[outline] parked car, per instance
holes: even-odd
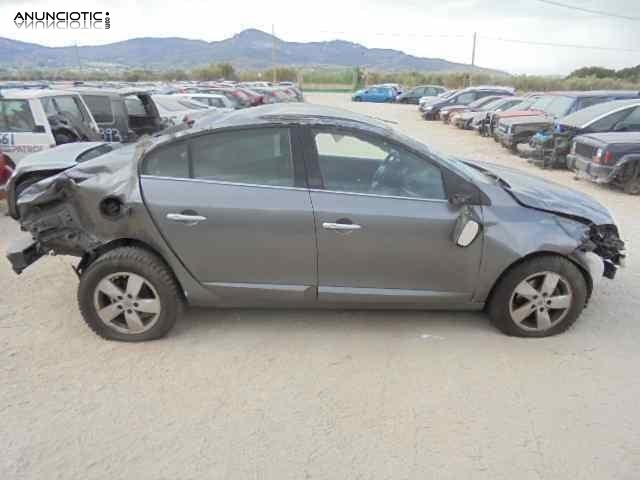
[[[630,100],[617,100],[598,104],[568,115],[557,120],[552,127],[539,132],[532,136],[528,144],[518,144],[518,151],[524,156],[528,157],[530,162],[546,168],[551,167],[557,168],[566,166],[566,156],[569,152],[574,136],[588,133],[607,132],[640,131],[640,99],[632,99]]]
[[[485,105],[476,112],[468,112],[460,113],[457,118],[455,124],[459,128],[476,130],[483,136],[488,135],[492,117],[497,113],[508,110],[512,108],[519,108],[525,103],[530,101],[523,97],[517,97],[511,96],[509,97],[503,97]]]
[[[482,97],[467,105],[453,105],[444,107],[440,111],[440,119],[445,123],[450,123],[451,117],[459,113],[469,111],[477,111],[484,106],[504,97],[501,95],[491,95]]]
[[[199,102],[193,101],[187,98],[182,98],[176,95],[167,95],[153,94],[152,98],[166,127],[170,127],[182,123],[191,123],[196,119],[202,117],[215,110]]]
[[[483,86],[481,87],[471,87],[461,90],[450,96],[445,98],[437,97],[424,103],[421,108],[423,118],[427,120],[434,120],[440,117],[440,111],[444,108],[456,105],[468,105],[473,102],[484,97],[491,96],[510,96],[514,95],[514,89],[507,87],[499,87]]]
[[[290,94],[286,94],[282,89],[271,87],[254,87],[253,90],[261,95],[263,104],[280,103],[293,101]]]
[[[233,103],[225,96],[220,94],[202,93],[189,93],[185,94],[176,94],[176,96],[182,98],[186,98],[192,101],[198,102],[208,107],[220,109],[225,109],[230,111],[235,108]]]
[[[606,133],[594,133],[577,136],[573,141],[570,154],[568,156],[568,165],[575,170],[580,178],[586,178],[596,183],[611,184],[621,187],[626,193],[634,195],[640,194],[640,132],[608,132]]]
[[[543,114],[515,117],[507,119],[503,118],[500,119],[497,131],[498,138],[501,144],[512,151],[517,153],[517,145],[521,143],[527,143],[534,134],[553,125],[554,121],[559,118],[596,104],[619,99],[640,98],[640,92],[636,91],[586,91],[584,92],[559,92],[549,95],[552,99],[543,107]]]
[[[96,140],[100,138],[99,128],[82,98],[77,94],[67,91],[44,89],[15,89],[2,91],[0,97],[0,150],[5,156],[6,162],[13,168],[27,155],[54,147],[61,144],[79,141]]]
[[[80,95],[89,109],[99,128],[103,140],[109,142],[128,142],[137,140],[141,135],[150,134],[160,131],[164,126],[149,93],[129,90],[119,90],[104,88],[78,87],[71,87],[72,91]],[[128,111],[127,105],[132,106],[132,113]]]
[[[435,97],[431,96],[425,96],[420,98],[418,104],[418,108],[421,113],[424,113],[424,108],[434,101],[435,98],[442,99],[448,98],[455,94],[459,90],[453,89],[451,90],[447,90],[440,94]]]
[[[426,97],[432,97],[437,96],[446,91],[445,87],[434,85],[420,85],[412,88],[396,97],[396,101],[399,103],[408,104],[418,104],[420,99]]]
[[[491,100],[479,106],[472,106],[472,103],[467,110],[462,110],[450,115],[449,123],[461,129],[470,129],[474,128],[474,120],[476,130],[479,124],[486,118],[489,112],[501,111],[510,106],[520,103],[522,99],[519,97],[507,96],[509,97],[495,97]]]
[[[352,96],[352,100],[358,102],[372,102],[383,103],[394,102],[396,98],[396,92],[394,88],[383,86],[372,86],[356,91]]]
[[[77,150],[61,150],[28,172],[17,169],[7,189],[10,215],[19,221],[26,235],[10,245],[7,257],[18,274],[47,252],[80,256],[78,301],[84,320],[97,334],[109,339],[139,341],[162,337],[172,328],[184,304],[207,306],[277,306],[298,307],[487,309],[492,320],[506,334],[537,338],[560,333],[574,324],[602,276],[613,278],[624,256],[624,245],[609,211],[590,197],[542,179],[500,166],[442,157],[423,144],[396,131],[382,121],[343,110],[304,104],[280,104],[235,111],[204,128],[151,138],[76,164]]]
[[[539,97],[533,97],[526,95],[520,101],[509,107],[502,110],[498,110],[487,112],[487,116],[484,122],[478,130],[479,134],[483,136],[489,136],[496,139],[495,133],[494,131],[497,126],[497,123],[502,116],[509,116],[511,112],[520,111],[526,111],[532,107]],[[511,97],[515,99],[519,97]]]

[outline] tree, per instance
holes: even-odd
[[[587,77],[606,78],[615,78],[616,74],[615,70],[602,67],[593,66],[589,67],[583,67],[572,72],[571,72],[567,78],[583,78]]]

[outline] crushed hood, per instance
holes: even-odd
[[[607,225],[615,223],[608,209],[589,196],[545,179],[510,168],[483,162],[465,161],[467,163],[488,171],[498,176],[509,185],[504,188],[521,204],[528,207],[577,218],[596,225]]]

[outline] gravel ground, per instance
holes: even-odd
[[[548,339],[526,340],[506,337],[494,330],[481,313],[276,311],[242,310],[190,310],[166,340],[142,344],[122,344],[100,340],[83,323],[74,300],[77,282],[68,258],[49,256],[17,278],[5,262],[0,262],[0,413],[0,479],[279,479],[325,478],[454,479],[640,479],[640,414],[635,410],[640,396],[639,310],[640,255],[635,255],[640,241],[639,199],[585,182],[575,182],[569,172],[539,170],[514,157],[488,139],[419,118],[415,106],[352,104],[344,94],[309,94],[308,101],[343,106],[398,122],[399,128],[443,151],[511,165],[591,194],[614,212],[630,251],[629,266],[615,281],[605,281],[576,325],[565,334]],[[0,216],[0,252],[18,231],[15,223]]]

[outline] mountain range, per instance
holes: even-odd
[[[356,66],[379,71],[402,71],[441,72],[470,71],[505,75],[505,72],[457,63],[438,58],[428,58],[413,56],[397,50],[369,48],[359,44],[341,40],[302,43],[285,41],[257,29],[247,29],[227,39],[210,42],[180,38],[136,38],[114,43],[96,46],[80,46],[50,47],[0,37],[0,66],[16,68],[74,68],[80,65],[98,65],[122,68],[172,69],[177,68],[189,68],[214,62],[229,62],[239,69],[263,69],[272,66],[272,50],[275,49],[275,58],[277,66],[316,67],[352,67]]]

